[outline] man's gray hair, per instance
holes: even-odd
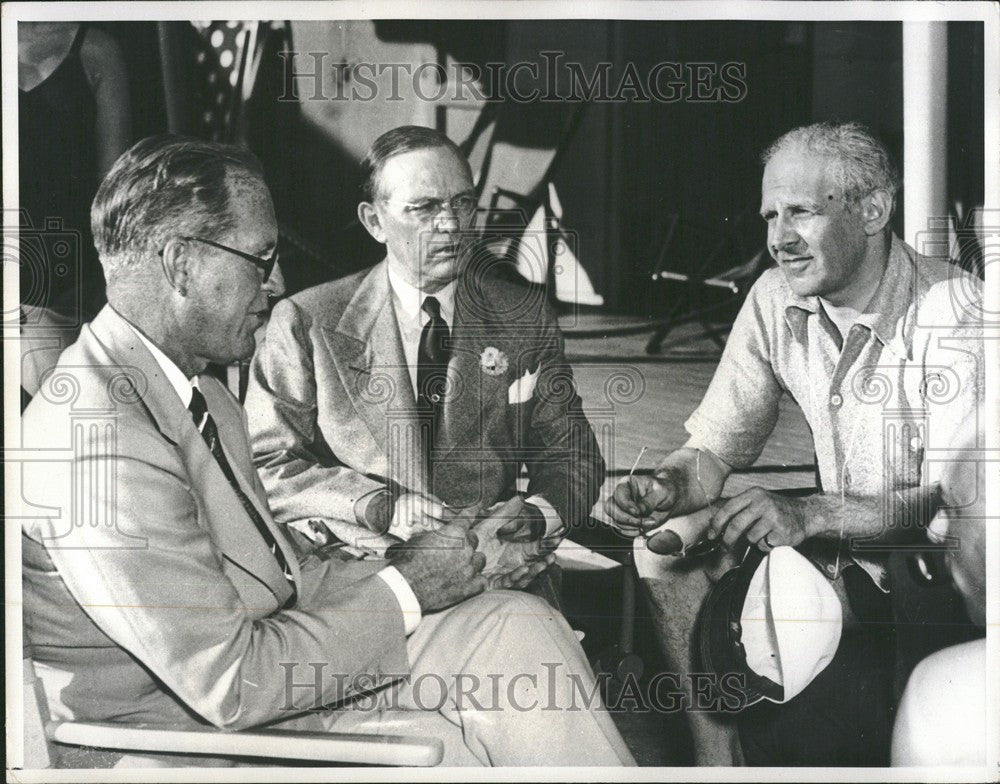
[[[230,179],[249,178],[263,180],[262,166],[253,154],[243,148],[187,137],[166,134],[146,138],[135,144],[117,160],[99,187],[91,207],[91,221],[94,240],[109,285],[119,275],[154,257],[170,237],[184,235],[217,238],[233,228],[235,221],[230,209]]]
[[[829,158],[832,164],[831,173],[837,185],[841,188],[845,202],[852,208],[857,207],[863,197],[878,189],[887,191],[895,204],[895,195],[902,183],[898,172],[885,147],[866,126],[856,122],[840,123],[823,122],[797,128],[786,133],[769,146],[760,157],[765,166],[778,153],[789,148],[799,148]]]

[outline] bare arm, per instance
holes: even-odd
[[[81,59],[87,79],[94,94],[96,107],[95,134],[97,149],[98,182],[102,179],[114,162],[127,148],[131,140],[131,104],[127,70],[118,43],[109,35],[98,28],[89,28],[81,48]]]
[[[887,496],[871,498],[845,496],[843,500],[836,494],[822,494],[800,499],[811,521],[810,535],[827,539],[846,539],[863,538],[873,543],[888,544],[903,543],[923,538],[926,527],[941,506],[940,485],[934,484],[893,491]]]
[[[819,494],[803,498],[787,497],[755,486],[727,500],[713,515],[708,533],[709,538],[722,536],[726,545],[731,547],[742,537],[764,550],[783,545],[795,546],[810,538],[852,541],[861,540],[869,544],[893,545],[924,540],[926,527],[941,505],[940,485],[934,484],[892,491],[888,496],[864,497],[833,494]]]

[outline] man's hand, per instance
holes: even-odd
[[[429,612],[449,606],[482,592],[488,584],[482,574],[486,561],[486,556],[475,551],[478,543],[478,536],[469,530],[467,521],[459,520],[432,530],[418,531],[407,542],[391,546],[386,554],[389,561],[407,581],[417,598],[423,612]]]
[[[714,539],[721,535],[726,546],[732,548],[741,536],[745,535],[748,542],[765,552],[782,545],[796,546],[814,534],[809,529],[810,517],[807,513],[803,499],[784,496],[757,487],[753,487],[731,498],[718,508],[712,517],[707,532],[708,538]]]
[[[404,541],[408,541],[416,534],[422,531],[433,531],[438,529],[447,522],[449,517],[445,505],[434,497],[415,493],[405,493],[397,498],[393,510],[393,514],[388,533]]]
[[[479,551],[485,555],[486,561],[483,573],[487,580],[489,588],[524,588],[554,560],[554,554],[543,550],[544,520],[532,505],[526,504],[520,496],[516,496],[492,510],[474,525],[473,529],[479,539]]]
[[[518,504],[512,503],[511,507],[512,515],[508,517],[506,522],[496,530],[497,538],[502,542],[540,542],[545,535],[546,523],[545,517],[538,507],[528,502],[522,502]],[[508,503],[514,502],[513,497]]]
[[[555,562],[556,557],[554,552],[550,552],[536,560],[528,562],[505,574],[498,575],[488,580],[488,587],[492,589],[501,589],[522,590],[527,588],[535,578]]]
[[[619,532],[626,536],[635,537],[650,529],[660,526],[668,517],[679,496],[678,490],[667,477],[641,476],[631,475],[618,484],[612,496],[605,501],[605,511],[615,524]]]

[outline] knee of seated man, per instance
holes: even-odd
[[[480,594],[462,603],[462,615],[467,619],[474,619],[480,622],[493,622],[503,627],[506,634],[519,637],[532,634],[544,624],[558,624],[570,629],[563,616],[541,597],[521,591],[494,589]]]
[[[473,604],[483,612],[501,616],[550,619],[561,616],[546,600],[536,595],[521,591],[502,589],[495,589],[486,591],[466,601],[467,606]]]

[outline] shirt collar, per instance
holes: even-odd
[[[427,294],[406,280],[394,270],[391,264],[387,264],[389,282],[393,292],[394,303],[398,314],[410,322],[420,325],[423,301],[428,296],[434,296],[439,303],[441,315],[450,328],[453,324],[454,302],[456,284],[453,280],[443,288],[431,295]]]
[[[902,338],[902,327],[912,299],[913,263],[907,246],[893,234],[890,250],[885,269],[871,301],[854,322],[866,327],[886,346],[902,357],[909,357]],[[795,332],[804,326],[807,315],[817,313],[820,306],[817,296],[803,297],[789,290],[785,309],[786,319]]]
[[[188,379],[175,363],[158,347],[147,338],[138,328],[122,317],[123,321],[131,328],[150,352],[171,385],[177,393],[185,407],[189,407],[192,397],[192,389],[198,387],[197,376]]]
[[[893,236],[889,255],[883,275],[874,295],[865,310],[855,321],[869,328],[872,332],[883,344],[902,356],[909,357],[903,339],[905,321],[914,297],[913,283],[915,271],[910,249],[898,238]]]

